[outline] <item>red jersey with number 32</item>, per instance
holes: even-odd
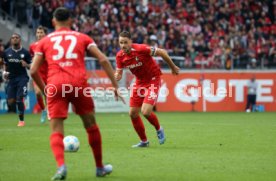
[[[48,35],[41,40],[39,42],[35,51],[35,54],[43,55],[46,60],[48,64],[48,71],[47,84],[64,84],[81,85],[86,84],[87,77],[86,76],[85,62],[84,59],[86,50],[91,46],[96,46],[96,45],[93,39],[86,35],[66,28],[62,28]]]
[[[48,68],[46,60],[40,67],[39,69],[39,73],[45,83],[46,83],[47,77],[47,72]],[[29,49],[30,54],[33,58],[35,50],[37,45],[38,45],[38,41],[33,43],[32,43],[29,48]]]
[[[129,54],[124,53],[121,49],[116,56],[117,69],[129,68],[129,69],[136,77],[137,81],[142,83],[150,80],[154,77],[158,77],[161,75],[161,71],[155,60],[154,60],[152,56],[155,55],[156,48],[155,47],[151,47],[147,45],[143,44],[132,44],[131,50]]]

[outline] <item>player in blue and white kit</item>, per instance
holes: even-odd
[[[28,51],[21,46],[21,38],[19,34],[14,33],[11,38],[11,47],[5,50],[3,56],[4,63],[4,67],[3,78],[7,80],[8,81],[7,90],[8,105],[16,104],[17,108],[17,111],[19,115],[19,122],[17,126],[21,127],[25,125],[24,118],[24,112],[25,108],[24,103],[24,98],[27,94],[27,86],[29,79],[26,68],[30,68],[31,61],[31,57]]]

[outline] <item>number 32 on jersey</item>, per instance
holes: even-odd
[[[50,38],[51,42],[54,42],[54,44],[53,48],[59,52],[51,58],[56,61],[57,61],[63,58],[63,56],[66,59],[77,59],[78,57],[79,56],[75,53],[73,53],[74,50],[76,46],[77,42],[77,38],[75,36],[71,35],[67,35],[63,37],[64,36],[57,36]],[[65,40],[65,41],[69,41],[70,43],[67,50],[63,49],[65,48],[61,46],[61,42]],[[64,56],[65,54],[65,57]]]

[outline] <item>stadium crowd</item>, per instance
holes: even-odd
[[[248,68],[269,68],[276,67],[276,50],[275,46],[276,38],[276,25],[275,21],[276,13],[276,0],[212,0],[207,1],[193,0],[157,0],[147,1],[125,0],[34,0],[13,0],[9,1],[1,0],[1,8],[13,16],[17,16],[20,22],[26,22],[31,28],[36,29],[37,25],[42,25],[46,27],[51,31],[53,30],[51,19],[53,11],[60,6],[64,6],[70,9],[74,17],[73,29],[87,34],[93,37],[101,50],[108,56],[115,56],[119,48],[118,41],[118,34],[125,29],[131,32],[134,42],[141,43],[145,43],[167,49],[170,55],[184,57],[184,61],[177,61],[176,64],[182,68],[211,68],[215,69]],[[163,66],[162,61],[160,61],[161,67]]]

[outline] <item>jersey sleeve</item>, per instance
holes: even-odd
[[[87,35],[84,35],[83,37],[87,51],[91,46],[97,46],[95,42],[92,38]]]
[[[117,53],[116,58],[116,69],[121,70],[124,68],[122,64],[122,62],[119,56],[118,55]]]
[[[141,44],[139,48],[141,50],[139,51],[145,52],[145,53],[150,55],[151,56],[155,56],[156,51],[157,47],[150,46],[143,44]]]
[[[43,41],[46,39],[44,39],[40,41],[39,42],[33,51],[34,51],[34,55],[39,55],[44,56],[44,46],[43,45],[48,42]]]

